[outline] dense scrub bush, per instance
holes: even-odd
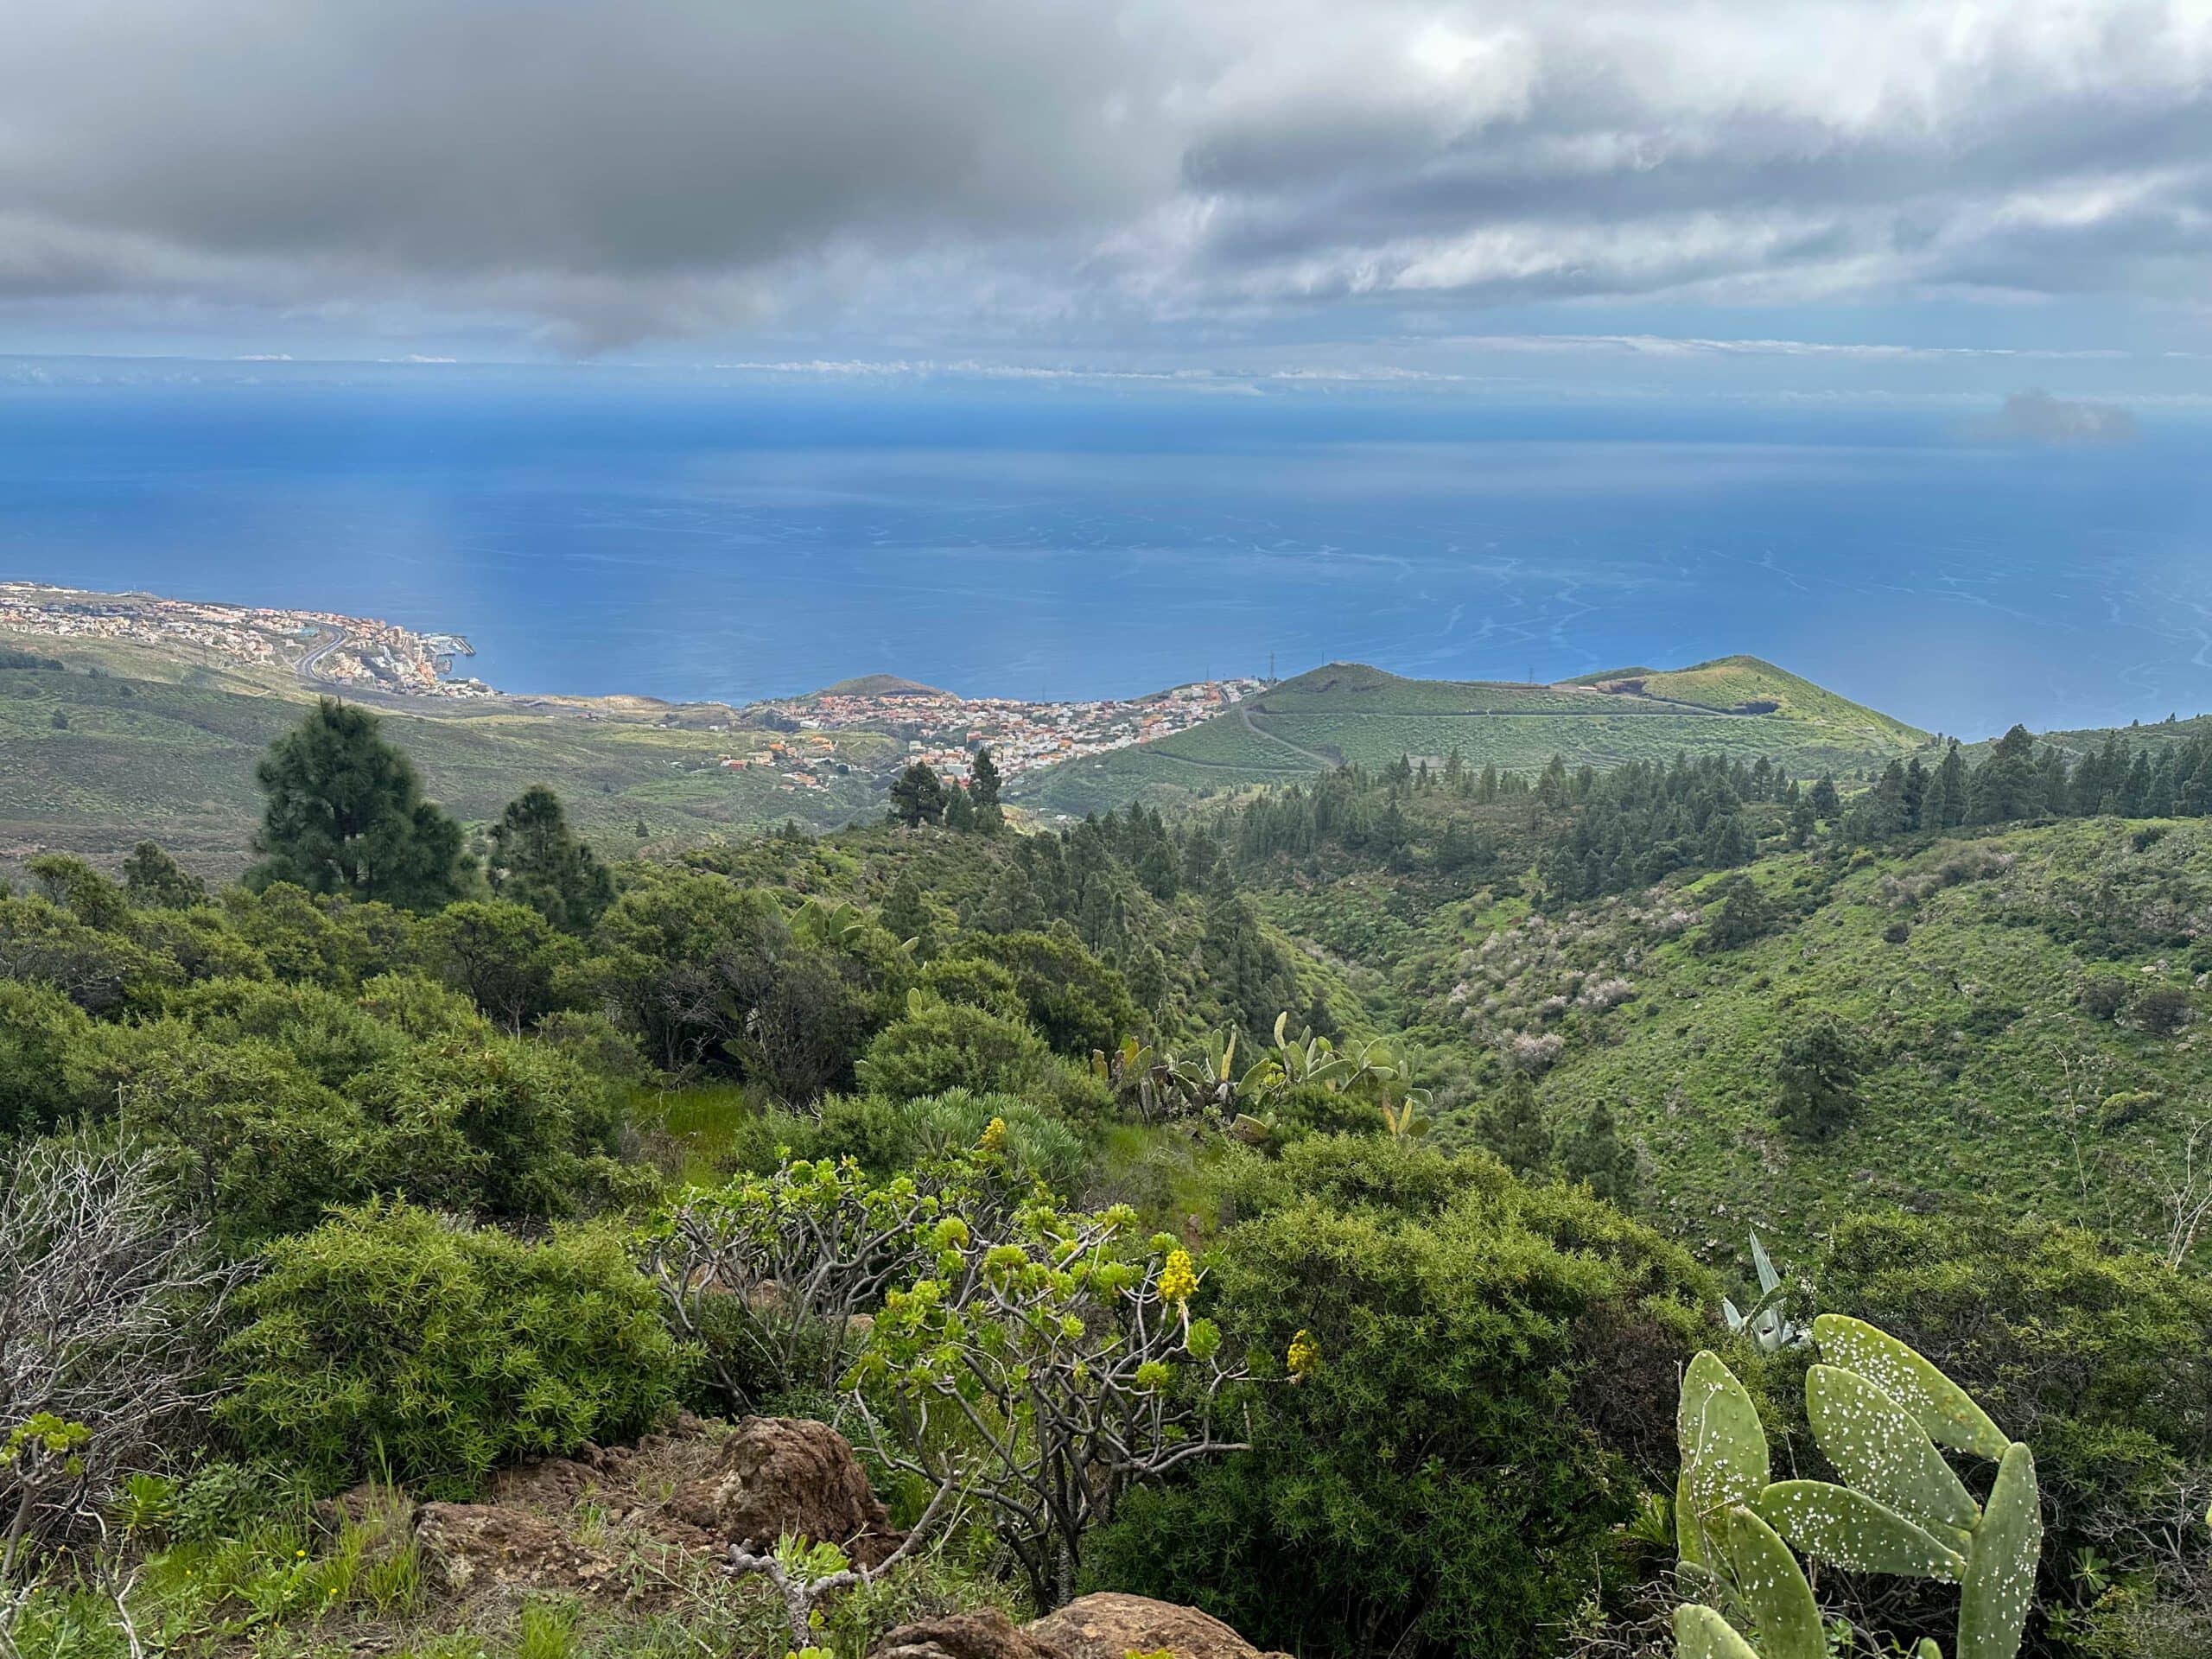
[[[684,1354],[662,1325],[654,1294],[611,1231],[578,1230],[534,1243],[403,1205],[375,1203],[337,1214],[308,1234],[279,1241],[268,1250],[265,1274],[237,1299],[242,1325],[225,1344],[221,1363],[232,1389],[218,1409],[247,1454],[304,1465],[329,1488],[383,1472],[433,1497],[467,1497],[493,1465],[515,1457],[571,1452],[588,1440],[613,1440],[642,1430],[670,1405]]]
[[[82,1010],[50,986],[0,980],[0,1135],[35,1132],[55,1124],[70,1110],[80,1089],[73,1071],[90,1041],[91,1022]]]
[[[177,1014],[134,1025],[91,1027],[68,1075],[76,1109],[116,1115],[132,1134],[185,1149],[221,1233],[236,1243],[313,1226],[328,1206],[391,1192],[442,1208],[518,1219],[572,1216],[625,1184],[613,1156],[623,1104],[618,1083],[556,1045],[499,1036],[464,998],[422,980],[383,976],[351,998],[318,988],[229,981],[195,988],[177,1000]]]
[[[960,1088],[978,1093],[1019,1093],[1042,1079],[1052,1067],[1052,1056],[1043,1039],[1027,1025],[969,1005],[924,1001],[876,1037],[855,1070],[863,1088],[893,1100],[915,1099]]]
[[[1007,1019],[1025,1021],[1031,1016],[1012,972],[996,961],[977,957],[951,957],[932,962],[924,969],[919,980],[921,989],[944,1001],[979,1007]]]
[[[1211,1281],[1224,1331],[1281,1369],[1301,1332],[1312,1345],[1297,1382],[1265,1391],[1255,1414],[1254,1452],[1198,1470],[1179,1485],[1134,1494],[1090,1554],[1090,1581],[1205,1605],[1262,1645],[1342,1655],[1522,1655],[1542,1651],[1547,1631],[1605,1576],[1611,1529],[1631,1512],[1638,1480],[1664,1481],[1675,1366],[1696,1346],[1708,1287],[1686,1255],[1589,1198],[1567,1189],[1528,1190],[1487,1157],[1457,1159],[1380,1139],[1323,1138],[1294,1145],[1271,1167],[1240,1163],[1224,1198],[1243,1219],[1224,1235]]]
[[[965,944],[963,954],[982,957],[1008,970],[1027,1017],[1053,1050],[1066,1054],[1084,1057],[1094,1049],[1109,1048],[1136,1024],[1138,1012],[1122,974],[1087,950],[1065,923],[1050,932],[1016,932],[996,936],[981,935]]]

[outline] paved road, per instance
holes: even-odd
[[[349,636],[343,628],[331,627],[329,631],[332,636],[312,647],[304,654],[298,664],[298,671],[303,678],[316,683],[334,683],[318,672],[319,664],[331,652],[345,645]]]

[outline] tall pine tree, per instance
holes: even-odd
[[[375,715],[325,697],[301,724],[276,741],[255,772],[267,804],[253,849],[261,857],[245,878],[256,888],[286,881],[318,893],[334,893],[417,910],[436,909],[463,895],[474,870],[463,855],[461,827],[435,804],[423,799],[418,775],[404,753],[382,738]]]

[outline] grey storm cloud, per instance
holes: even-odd
[[[794,316],[1066,332],[1389,301],[1429,306],[1575,296],[1690,295],[1726,302],[2105,293],[2199,303],[2212,215],[2212,13],[2193,2],[2013,0],[2000,7],[1911,0],[1660,0],[1544,6],[1396,0],[90,0],[75,6],[11,6],[0,26],[0,304],[103,299],[315,311],[397,304],[438,315],[528,318],[586,345]]]

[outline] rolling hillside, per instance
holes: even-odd
[[[0,864],[54,849],[111,860],[149,836],[207,874],[228,876],[244,866],[261,804],[252,771],[264,749],[315,694],[286,673],[256,674],[122,645],[55,648],[50,641],[25,640],[64,668],[0,667]],[[821,826],[844,822],[880,795],[875,774],[893,753],[893,741],[868,732],[840,733],[819,785],[798,786],[772,767],[723,768],[721,758],[759,753],[775,734],[726,728],[731,711],[628,699],[423,702],[381,709],[389,733],[422,768],[427,792],[466,822],[487,822],[529,784],[544,782],[559,790],[581,830],[617,850],[636,848],[640,821],[652,840],[698,840],[712,833],[796,819]]]
[[[1770,757],[1800,775],[1861,767],[1920,747],[1929,735],[1751,656],[1733,656],[1676,671],[1620,670],[1554,684],[1406,679],[1363,664],[1332,664],[1284,682],[1201,727],[1132,749],[1070,762],[1021,780],[1012,797],[1039,812],[1081,814],[1140,798],[1170,798],[1290,779],[1350,762],[1376,767],[1408,755],[1444,758],[1456,748],[1468,765],[1530,772],[1559,753],[1572,766],[1606,766],[1688,752]]]

